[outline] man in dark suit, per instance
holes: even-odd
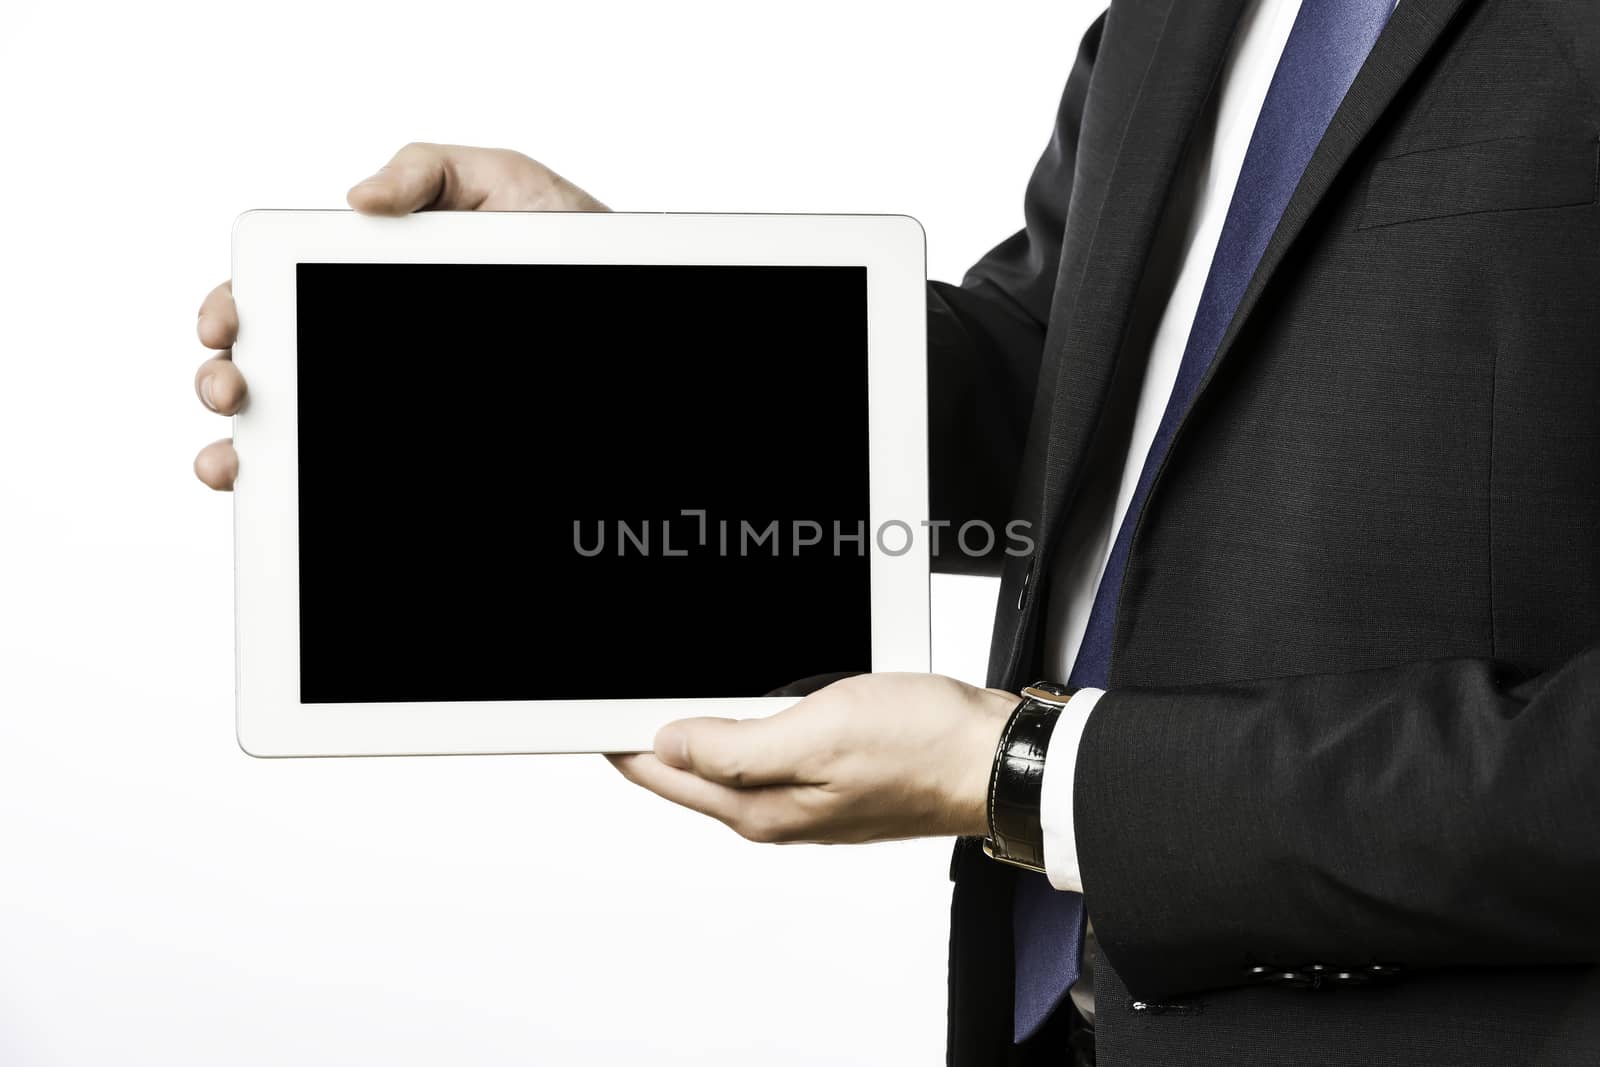
[[[1600,386],[1600,9],[1588,0],[1116,0],[1080,46],[1052,139],[1027,189],[1026,224],[955,285],[929,286],[934,519],[1030,524],[1036,550],[1003,563],[988,690],[922,676],[869,676],[830,686],[769,721],[690,720],[663,730],[653,753],[616,760],[626,776],[760,840],[853,840],[957,834],[951,961],[951,1063],[1478,1065],[1600,1063]],[[600,209],[595,200],[524,156],[417,144],[350,194],[356,208],[382,214],[441,207]],[[195,383],[208,408],[231,413],[245,389],[224,353],[203,365]],[[225,351],[237,323],[225,286],[201,309],[201,338]],[[238,461],[226,440],[201,452],[196,471],[215,488],[230,486]]]

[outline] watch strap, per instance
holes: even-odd
[[[984,852],[996,860],[1041,873],[1045,873],[1041,816],[1042,781],[1049,740],[1061,713],[1074,691],[1051,683],[1038,682],[1022,691],[1021,699],[1008,720],[998,744],[991,774],[988,802],[989,837],[983,843]]]

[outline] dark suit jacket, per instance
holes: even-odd
[[[1075,770],[1076,831],[1088,907],[1104,951],[1095,986],[1101,1067],[1225,1064],[1475,1065],[1600,1064],[1600,143],[1600,4],[1595,0],[1402,0],[1309,166],[1164,466],[1132,543],[1106,696],[1089,721]],[[1026,226],[975,266],[961,286],[930,285],[935,516],[1035,522],[1038,553],[1003,562],[990,682],[1014,689],[1041,675],[1040,633],[1060,531],[1093,471],[1121,461],[1125,428],[1109,402],[1141,373],[1149,322],[1136,310],[1142,289],[1170,284],[1147,268],[1190,134],[1214,84],[1243,0],[1117,0],[1081,46],[1050,143],[1026,192]],[[1062,1062],[1060,1049],[1010,1047],[1010,872],[963,841],[956,853],[949,1048],[953,1064]],[[1355,988],[1326,976],[1380,964],[1402,968],[1394,980]]]

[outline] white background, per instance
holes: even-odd
[[[194,450],[227,430],[192,398],[195,308],[227,269],[229,223],[246,207],[341,207],[343,191],[411,139],[513,146],[537,156],[619,209],[909,212],[926,225],[932,276],[949,279],[1021,223],[1020,196],[1095,0],[1002,3],[744,2],[148,3],[7,2],[0,14],[0,854],[0,1065],[70,1064],[931,1064],[943,1061],[948,842],[934,841],[857,848],[761,847],[627,785],[597,757],[255,761],[236,749],[232,731],[230,506],[191,479]],[[980,679],[993,587],[944,579],[936,587],[936,668]],[[351,463],[382,463],[382,439],[363,430],[360,397],[352,397]],[[483,359],[484,392],[494,396],[493,358]]]

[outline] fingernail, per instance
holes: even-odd
[[[214,380],[214,375],[208,375],[201,380],[199,392],[202,402],[209,410],[218,411],[212,395]]]
[[[658,732],[655,739],[654,751],[657,758],[669,766],[679,769],[687,769],[690,764],[688,753],[688,737],[686,732],[674,726],[669,725]]]
[[[383,178],[390,168],[386,166],[356,184],[362,186],[377,182]]]

